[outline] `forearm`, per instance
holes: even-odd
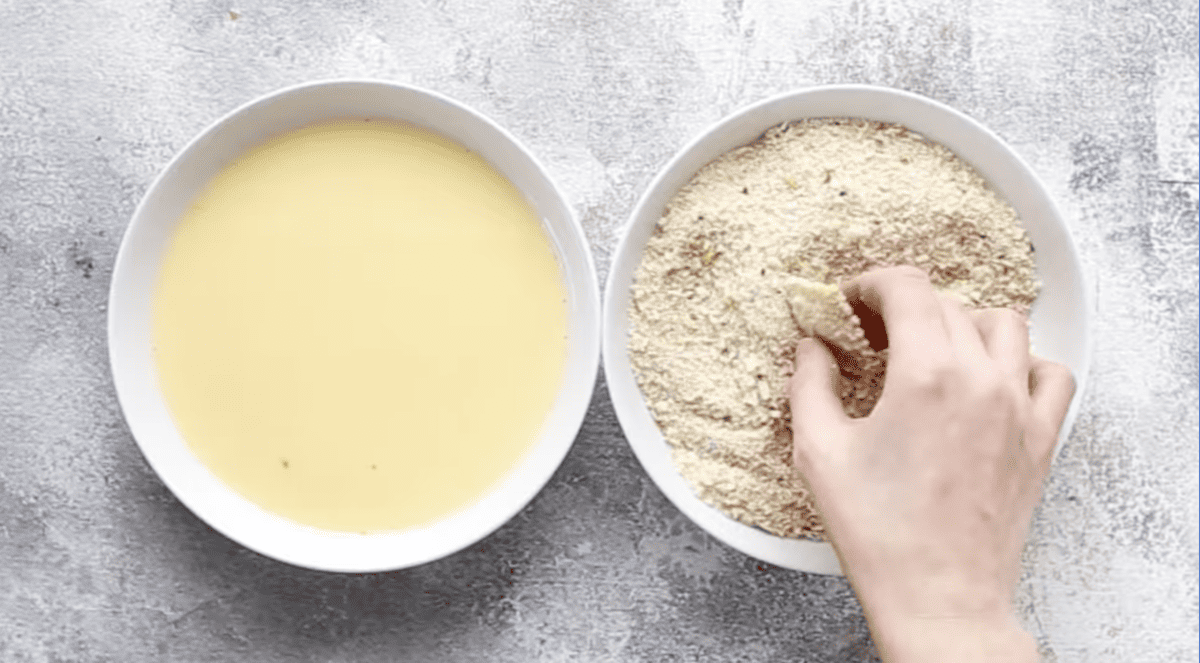
[[[1030,634],[1021,628],[1014,616],[997,619],[937,619],[868,613],[868,619],[876,645],[885,663],[1035,663],[1040,660],[1035,641]]]

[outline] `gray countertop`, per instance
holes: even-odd
[[[0,3],[0,661],[779,661],[861,661],[875,656],[860,608],[845,580],[782,570],[746,557],[707,537],[665,500],[632,457],[601,381],[573,450],[544,491],[509,524],[465,552],[413,569],[364,577],[304,571],[258,556],[209,529],[174,499],[143,461],[117,407],[106,354],[105,305],[115,251],[136,203],[166,161],[208,123],[247,100],[286,85],[328,77],[376,77],[431,88],[473,106],[509,129],[541,158],[574,204],[604,278],[621,226],[650,178],[686,141],[731,111],[776,93],[815,84],[857,82],[901,87],[945,102],[981,121],[1013,146],[1043,179],[1072,228],[1095,296],[1092,373],[1079,418],[1055,467],[1027,549],[1019,609],[1048,661],[1181,661],[1197,659],[1197,296],[1197,3],[1193,0],[939,0],[644,2],[434,0],[392,4],[370,0],[267,4],[205,0]]]

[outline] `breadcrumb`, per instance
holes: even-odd
[[[952,292],[973,307],[1010,307],[1024,314],[1037,296],[1033,248],[1013,209],[989,188],[981,176],[947,149],[901,126],[856,119],[812,119],[782,125],[704,166],[672,199],[648,243],[633,284],[629,349],[638,383],[681,472],[701,499],[742,522],[781,536],[823,538],[821,519],[791,461],[791,417],[786,388],[798,340],[816,334],[847,352],[838,393],[849,416],[867,416],[883,388],[887,352],[872,349],[836,285],[872,268],[908,264],[927,270],[935,286]]]

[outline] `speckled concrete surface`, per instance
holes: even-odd
[[[990,126],[1033,165],[1070,221],[1095,291],[1095,356],[1082,414],[1059,459],[1028,548],[1020,609],[1048,661],[1195,661],[1197,653],[1197,3],[1177,0],[876,0],[643,2],[634,0],[485,2],[476,0],[289,2],[54,0],[43,3],[0,2],[0,661],[778,661],[871,661],[873,649],[857,603],[844,580],[790,572],[758,563],[708,538],[668,504],[634,461],[601,384],[574,449],[546,489],[515,520],[471,549],[415,570],[351,577],[303,571],[255,555],[208,529],[176,501],[148,469],[124,425],[109,378],[104,332],[106,290],[118,241],[140,196],[171,155],[209,122],[250,98],[288,84],[334,76],[370,76],[427,86],[474,106],[510,129],[541,157],[576,206],[604,277],[622,223],[653,174],[685,141],[726,113],[777,92],[820,83],[859,82],[898,86],[947,102]]]

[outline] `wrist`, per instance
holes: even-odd
[[[937,617],[868,615],[873,637],[885,663],[983,663],[1036,663],[1039,659],[1036,644],[1032,636],[1021,627],[1014,616],[1006,615],[995,617],[972,616],[964,617]]]

